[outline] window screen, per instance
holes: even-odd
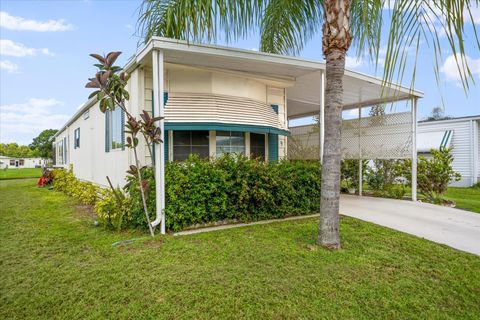
[[[263,134],[251,133],[250,136],[250,157],[253,159],[259,159],[265,161],[265,135]]]
[[[209,131],[173,131],[173,160],[178,160],[182,161],[187,159],[190,154],[195,154],[202,158],[209,158]]]

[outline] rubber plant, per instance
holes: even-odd
[[[93,65],[98,69],[94,77],[89,79],[86,88],[98,89],[90,94],[89,99],[95,97],[99,103],[99,107],[102,113],[120,108],[126,116],[125,131],[127,136],[125,146],[133,150],[135,164],[131,165],[127,173],[133,176],[138,182],[140,190],[144,212],[146,217],[150,233],[153,238],[154,230],[151,224],[146,201],[146,190],[149,186],[148,181],[142,178],[142,167],[139,160],[137,149],[139,142],[139,135],[143,136],[147,144],[147,148],[150,153],[154,145],[161,142],[160,135],[160,128],[155,125],[162,117],[151,117],[144,109],[139,120],[129,112],[126,107],[126,102],[130,97],[129,92],[125,89],[129,76],[121,67],[113,65],[122,52],[111,52],[104,56],[97,54],[89,54],[99,62]]]

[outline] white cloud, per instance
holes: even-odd
[[[28,144],[37,135],[43,130],[51,128],[58,128],[68,120],[70,116],[58,113],[58,108],[62,106],[61,102],[52,98],[48,99],[32,98],[25,103],[2,105],[0,107],[0,125],[2,129],[0,132],[0,141],[5,142],[18,142],[24,144]]]
[[[16,73],[18,70],[18,65],[10,61],[6,60],[1,60],[0,63],[0,69],[5,70],[10,73]]]
[[[459,74],[457,63],[454,55],[449,55],[446,59],[444,63],[439,70],[445,75],[447,81],[461,82],[460,72]],[[465,55],[465,59],[470,69],[470,70],[474,77],[476,76],[480,77],[480,58],[475,59]],[[458,54],[458,62],[463,69],[465,62]]]
[[[364,62],[362,58],[352,57],[346,56],[345,65],[346,68],[349,69],[355,69],[363,66],[364,64]]]
[[[17,57],[34,56],[40,53],[45,55],[54,56],[53,52],[50,52],[48,48],[38,48],[40,49],[33,48],[29,48],[22,44],[6,39],[0,39],[0,55],[14,56]]]
[[[13,16],[8,13],[4,11],[0,11],[0,27],[12,30],[23,31],[51,32],[65,31],[72,30],[73,26],[71,24],[67,24],[64,20],[50,20],[43,22],[27,19],[21,17]]]

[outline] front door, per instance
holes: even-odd
[[[19,165],[19,161],[17,161],[19,160],[15,161],[15,167],[18,167]]]

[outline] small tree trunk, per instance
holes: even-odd
[[[147,221],[150,233],[153,238],[154,236],[154,232],[152,227],[151,224],[148,212],[143,184],[142,185],[143,180],[141,175],[141,171],[139,166],[139,162],[137,154],[136,147],[133,147],[134,154],[137,171],[137,175],[139,184],[143,206]]]
[[[325,106],[325,133],[324,152],[322,168],[321,200],[320,219],[318,234],[317,244],[332,249],[339,249],[341,246],[339,232],[339,209],[340,187],[341,147],[342,104],[343,88],[343,83],[342,78],[344,73],[345,61],[345,52],[337,50],[331,50],[327,56],[326,69],[326,83]]]

